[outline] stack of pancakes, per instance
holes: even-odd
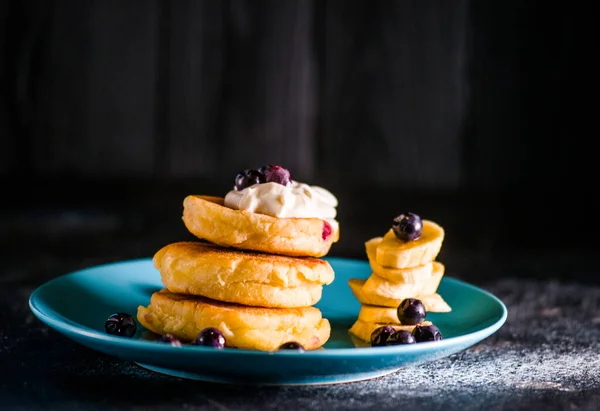
[[[266,215],[231,209],[223,206],[223,197],[189,196],[184,201],[183,220],[187,229],[202,241],[172,243],[159,250],[153,257],[154,266],[159,270],[165,288],[153,294],[148,307],[139,306],[137,318],[144,327],[160,335],[171,334],[185,342],[193,341],[204,328],[216,327],[225,335],[227,347],[273,351],[289,341],[299,344],[306,350],[318,349],[327,341],[330,335],[330,324],[313,305],[320,300],[323,287],[334,280],[334,271],[327,261],[320,259],[339,238],[339,232],[326,222],[315,218],[277,218]]]
[[[428,312],[448,312],[452,309],[436,291],[445,272],[445,265],[435,260],[439,253],[444,239],[444,229],[432,221],[423,220],[423,228],[421,236],[417,240],[409,241],[398,239],[391,228],[383,237],[372,238],[365,243],[367,256],[373,273],[365,280],[353,278],[348,281],[353,293],[362,305],[357,320],[350,329],[350,333],[364,341],[370,341],[371,332],[382,326],[390,325],[397,329],[412,331],[415,325],[402,325],[398,319],[397,308],[405,298],[415,298],[421,300]],[[429,325],[429,321],[422,324]]]

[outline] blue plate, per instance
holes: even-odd
[[[391,373],[404,366],[433,361],[465,349],[489,336],[501,327],[506,320],[507,312],[505,305],[496,297],[474,286],[452,278],[443,278],[438,291],[453,309],[451,313],[429,313],[427,318],[439,327],[444,337],[441,341],[386,347],[357,347],[347,331],[357,317],[360,307],[347,284],[349,278],[366,278],[372,273],[367,261],[336,258],[327,258],[336,273],[335,282],[324,288],[322,300],[317,305],[331,322],[332,331],[330,339],[322,349],[308,352],[284,351],[271,353],[237,349],[215,350],[207,347],[189,346],[178,348],[150,341],[144,337],[145,330],[141,327],[133,338],[112,336],[104,333],[104,322],[113,312],[127,312],[135,316],[138,305],[147,305],[152,293],[162,288],[160,277],[149,258],[93,267],[56,278],[41,286],[32,293],[29,303],[32,311],[41,321],[78,343],[112,356],[135,362],[148,369],[173,376],[216,382],[274,384],[323,384],[355,381],[372,378]]]

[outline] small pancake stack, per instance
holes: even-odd
[[[427,312],[448,312],[452,309],[436,291],[444,274],[445,265],[435,260],[441,248],[444,237],[444,229],[430,220],[422,220],[422,232],[416,240],[404,240],[399,238],[391,228],[383,237],[372,238],[365,243],[367,256],[373,273],[365,280],[353,278],[349,280],[349,285],[353,293],[362,305],[357,320],[350,329],[350,333],[364,341],[369,342],[373,331],[388,324],[398,330],[403,329],[411,332],[415,325],[402,325],[398,318],[397,309],[403,300],[410,298],[421,300]],[[420,325],[430,325],[430,322],[425,322]]]
[[[324,220],[313,218],[277,218],[262,214],[228,208],[223,205],[224,198],[190,195],[184,199],[183,221],[187,229],[201,240],[171,243],[159,250],[153,257],[154,266],[159,270],[165,288],[153,294],[149,306],[139,306],[137,317],[142,326],[162,336],[170,334],[183,342],[192,342],[203,329],[216,328],[224,335],[227,347],[269,351],[275,351],[285,344],[294,343],[306,350],[321,348],[330,337],[330,324],[313,305],[321,299],[323,286],[334,281],[334,272],[329,263],[319,258],[327,254],[333,242],[338,240],[340,233]]]

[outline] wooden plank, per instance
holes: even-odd
[[[596,151],[592,146],[597,125],[597,104],[589,104],[588,96],[598,95],[598,65],[589,52],[597,48],[596,15],[573,5],[557,8],[541,8],[526,2],[472,2],[473,37],[475,41],[472,54],[478,58],[473,70],[473,112],[477,120],[475,134],[480,137],[472,150],[478,154],[472,165],[474,185],[483,186],[491,179],[504,188],[518,187],[529,198],[540,190],[552,192],[560,188],[570,194],[561,193],[551,200],[554,204],[564,200],[571,202],[576,187],[584,186],[589,178],[596,175]],[[539,209],[553,210],[547,206],[548,198],[543,197],[536,206],[535,212],[540,213]],[[521,202],[532,203],[521,197]]]
[[[470,56],[469,75],[469,118],[467,122],[463,147],[464,153],[465,185],[471,188],[480,190],[495,189],[508,186],[520,180],[529,165],[527,157],[528,138],[526,130],[528,111],[526,107],[527,79],[520,67],[532,49],[528,45],[528,33],[531,16],[526,4],[515,2],[475,2],[471,2],[469,11],[470,47],[468,51]]]
[[[47,43],[46,31],[51,15],[51,4],[47,2],[38,2],[34,0],[3,2],[0,6],[0,19],[4,28],[0,36],[0,135],[4,144],[1,156],[2,166],[6,172],[10,172],[20,177],[28,177],[35,169],[31,152],[32,141],[31,134],[31,125],[39,95],[37,86],[41,77],[36,57]]]
[[[99,2],[87,1],[54,3],[52,30],[49,34],[49,48],[41,54],[40,97],[32,124],[36,124],[33,148],[39,173],[74,172],[92,176],[138,176],[151,175],[154,166],[153,141],[155,110],[155,88],[157,53],[157,1],[131,3],[114,0]]]
[[[320,125],[320,140],[319,169],[332,180],[352,180],[353,184],[374,183],[384,186],[435,188],[457,188],[461,181],[461,155],[462,121],[465,114],[466,75],[465,70],[465,44],[467,8],[466,0],[450,2],[443,1],[427,2],[412,1],[394,2],[372,1],[347,2],[334,0],[327,3],[324,19],[325,30],[319,55],[324,66],[320,102],[323,118]]]
[[[14,166],[14,138],[10,130],[9,123],[9,96],[12,92],[11,87],[12,82],[9,79],[9,61],[10,57],[9,53],[12,52],[12,47],[9,52],[9,45],[6,37],[9,30],[9,13],[9,2],[0,2],[0,27],[4,27],[4,30],[0,30],[0,175],[6,175]]]
[[[223,82],[225,86],[221,109],[222,149],[220,157],[223,170],[236,170],[271,163],[283,165],[291,170],[293,177],[300,180],[310,178],[314,170],[314,157],[315,143],[313,126],[315,117],[315,62],[312,50],[312,35],[313,3],[308,1],[253,1],[245,0],[231,3],[226,15],[227,41]]]
[[[31,91],[36,98],[29,114],[30,153],[36,175],[47,176],[56,173],[72,171],[81,171],[80,164],[90,160],[82,147],[87,139],[88,64],[91,52],[89,33],[87,29],[87,23],[89,18],[87,2],[83,1],[68,5],[61,3],[54,3],[50,12],[50,21],[55,22],[50,29],[46,28],[43,48],[32,49],[24,60],[37,60],[37,80]],[[24,82],[30,82],[28,77]]]
[[[168,123],[167,127],[169,138],[165,153],[159,155],[167,165],[165,172],[168,176],[175,178],[185,177],[212,176],[219,161],[217,154],[220,149],[218,115],[221,101],[223,62],[223,53],[225,46],[225,29],[223,25],[224,2],[182,0],[169,3],[170,11],[168,77],[169,86],[166,96],[168,107]]]

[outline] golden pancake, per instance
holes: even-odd
[[[204,328],[213,327],[218,328],[226,337],[226,346],[265,351],[273,351],[286,342],[297,342],[307,350],[314,350],[325,344],[330,335],[330,325],[327,319],[323,318],[319,309],[312,307],[292,309],[281,309],[250,307],[224,303],[204,298],[173,294],[163,289],[153,294],[148,307],[138,306],[137,319],[146,329],[161,335],[172,334],[184,342],[192,342]]]
[[[450,307],[438,293],[426,295],[400,295],[395,298],[388,298],[378,295],[365,292],[363,288],[366,280],[354,279],[350,279],[348,283],[353,293],[360,303],[366,305],[371,305],[397,308],[405,298],[415,298],[421,300],[428,312],[447,312],[452,311]]]
[[[315,304],[321,299],[323,286],[319,284],[311,284],[303,286],[287,287],[281,287],[253,282],[238,282],[222,284],[216,281],[205,281],[193,276],[187,276],[179,272],[168,271],[161,275],[163,283],[168,290],[174,293],[186,294],[205,297],[225,302],[234,303],[257,307],[276,308],[286,308],[307,307]]]
[[[358,319],[364,322],[376,323],[393,324],[400,325],[401,323],[398,318],[397,313],[397,308],[391,307],[387,307],[368,305],[361,305],[361,308],[359,312]]]
[[[366,252],[373,273],[389,281],[397,283],[406,283],[413,284],[427,281],[431,276],[433,269],[433,262],[428,262],[422,265],[412,267],[400,268],[395,268],[385,267],[379,264],[376,260],[376,253],[377,247],[383,239],[381,236],[370,240],[365,243]]]
[[[334,279],[333,269],[327,261],[314,258],[299,258],[276,255],[270,255],[221,247],[209,243],[199,242],[177,242],[165,246],[155,253],[153,260],[155,266],[160,272],[165,285],[170,284],[169,289],[174,288],[182,289],[183,285],[179,286],[173,285],[179,283],[183,284],[188,283],[197,288],[202,284],[211,283],[224,287],[238,283],[256,283],[286,288],[291,287],[330,284]]]
[[[399,299],[406,298],[406,296],[419,295],[427,295],[435,293],[443,276],[445,269],[444,265],[438,262],[433,262],[433,272],[431,276],[423,281],[416,283],[396,283],[388,281],[376,274],[372,274],[366,281],[363,287],[363,291],[367,294],[380,296],[384,298]]]
[[[223,205],[223,198],[206,196],[190,195],[184,199],[183,221],[187,229],[195,236],[223,246],[268,253],[302,257],[322,257],[328,253],[332,243],[337,242],[339,238],[339,229],[333,230],[332,226],[323,220],[315,218],[278,218],[267,215],[240,210],[231,209]]]
[[[358,338],[363,341],[370,343],[371,334],[378,328],[384,326],[388,325],[393,327],[396,331],[401,330],[405,330],[410,332],[414,329],[415,325],[402,325],[370,322],[366,322],[361,320],[357,320],[352,326],[349,330],[350,333]],[[420,325],[431,325],[432,323],[428,321],[423,321]]]
[[[444,238],[445,233],[442,227],[431,221],[427,220],[423,220],[423,228],[422,233],[419,239],[412,241],[404,241],[397,238],[392,229],[389,230],[378,245],[376,251],[376,260],[378,264],[385,267],[400,268],[413,267],[422,265],[432,261],[437,257],[441,248]]]
[[[373,323],[393,324],[398,325],[402,325],[397,316],[397,308],[393,307],[387,307],[368,305],[361,305],[361,308],[359,312],[358,319],[364,322]]]

